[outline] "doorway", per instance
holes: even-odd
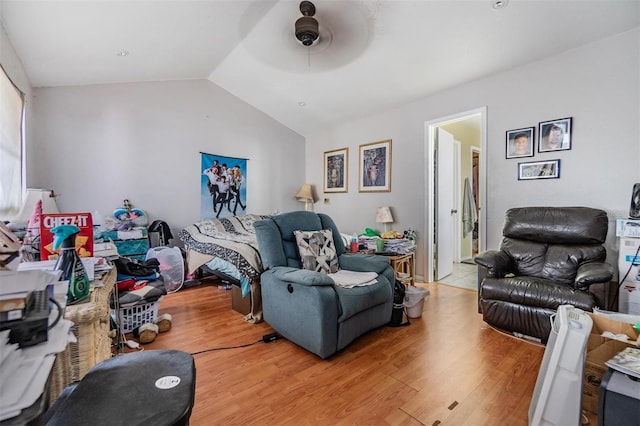
[[[486,156],[482,154],[486,139],[486,106],[477,109],[425,122],[426,167],[425,184],[427,189],[425,213],[427,235],[425,239],[426,267],[425,282],[434,282],[437,273],[439,279],[448,270],[453,269],[453,264],[449,265],[450,259],[461,261],[469,261],[479,252],[485,250],[486,219],[485,215],[486,179]],[[439,173],[455,170],[455,163],[439,164],[438,135],[442,133],[439,129],[451,134],[454,140],[460,142],[460,165],[456,170],[455,187],[450,188],[452,193],[458,193],[450,206],[438,204],[438,192],[445,191],[438,187]],[[470,219],[463,209],[467,206],[464,198],[466,178],[474,196],[477,216],[471,231],[463,225],[463,221]],[[461,230],[459,240],[453,231],[449,232],[447,226],[454,216],[454,227]],[[455,252],[449,254],[450,247]]]

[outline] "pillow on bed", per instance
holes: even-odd
[[[302,263],[303,268],[327,274],[330,273],[336,273],[339,269],[338,259],[334,243],[332,232],[330,229],[316,231],[294,231]]]

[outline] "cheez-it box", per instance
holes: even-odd
[[[93,254],[93,235],[92,214],[88,213],[70,213],[42,214],[40,222],[40,237],[41,241],[40,250],[40,260],[48,260],[58,258],[59,250],[53,250],[53,242],[54,236],[50,229],[60,225],[74,225],[80,228],[80,232],[76,234],[75,247],[80,257],[91,257]]]

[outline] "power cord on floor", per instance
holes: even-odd
[[[281,336],[277,333],[271,333],[265,335],[260,339],[256,341],[249,343],[240,345],[223,347],[217,347],[195,352],[191,353],[192,356],[214,351],[230,349],[234,349],[246,347],[254,345],[261,342],[268,343],[272,342],[281,338]]]

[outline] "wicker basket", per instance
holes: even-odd
[[[161,296],[157,301],[126,307],[121,307],[118,311],[118,317],[117,321],[122,333],[129,333],[138,327],[146,323],[155,323],[157,319],[159,304],[162,298]],[[112,311],[113,316],[115,311]]]
[[[109,316],[109,298],[116,281],[116,270],[114,268],[102,278],[102,286],[92,286],[90,301],[82,304],[66,306],[64,318],[73,322],[71,330],[77,341],[73,343],[69,343],[63,352],[57,354],[51,374],[50,397],[53,402],[67,385],[81,380],[90,368],[96,364],[111,357],[111,344]]]

